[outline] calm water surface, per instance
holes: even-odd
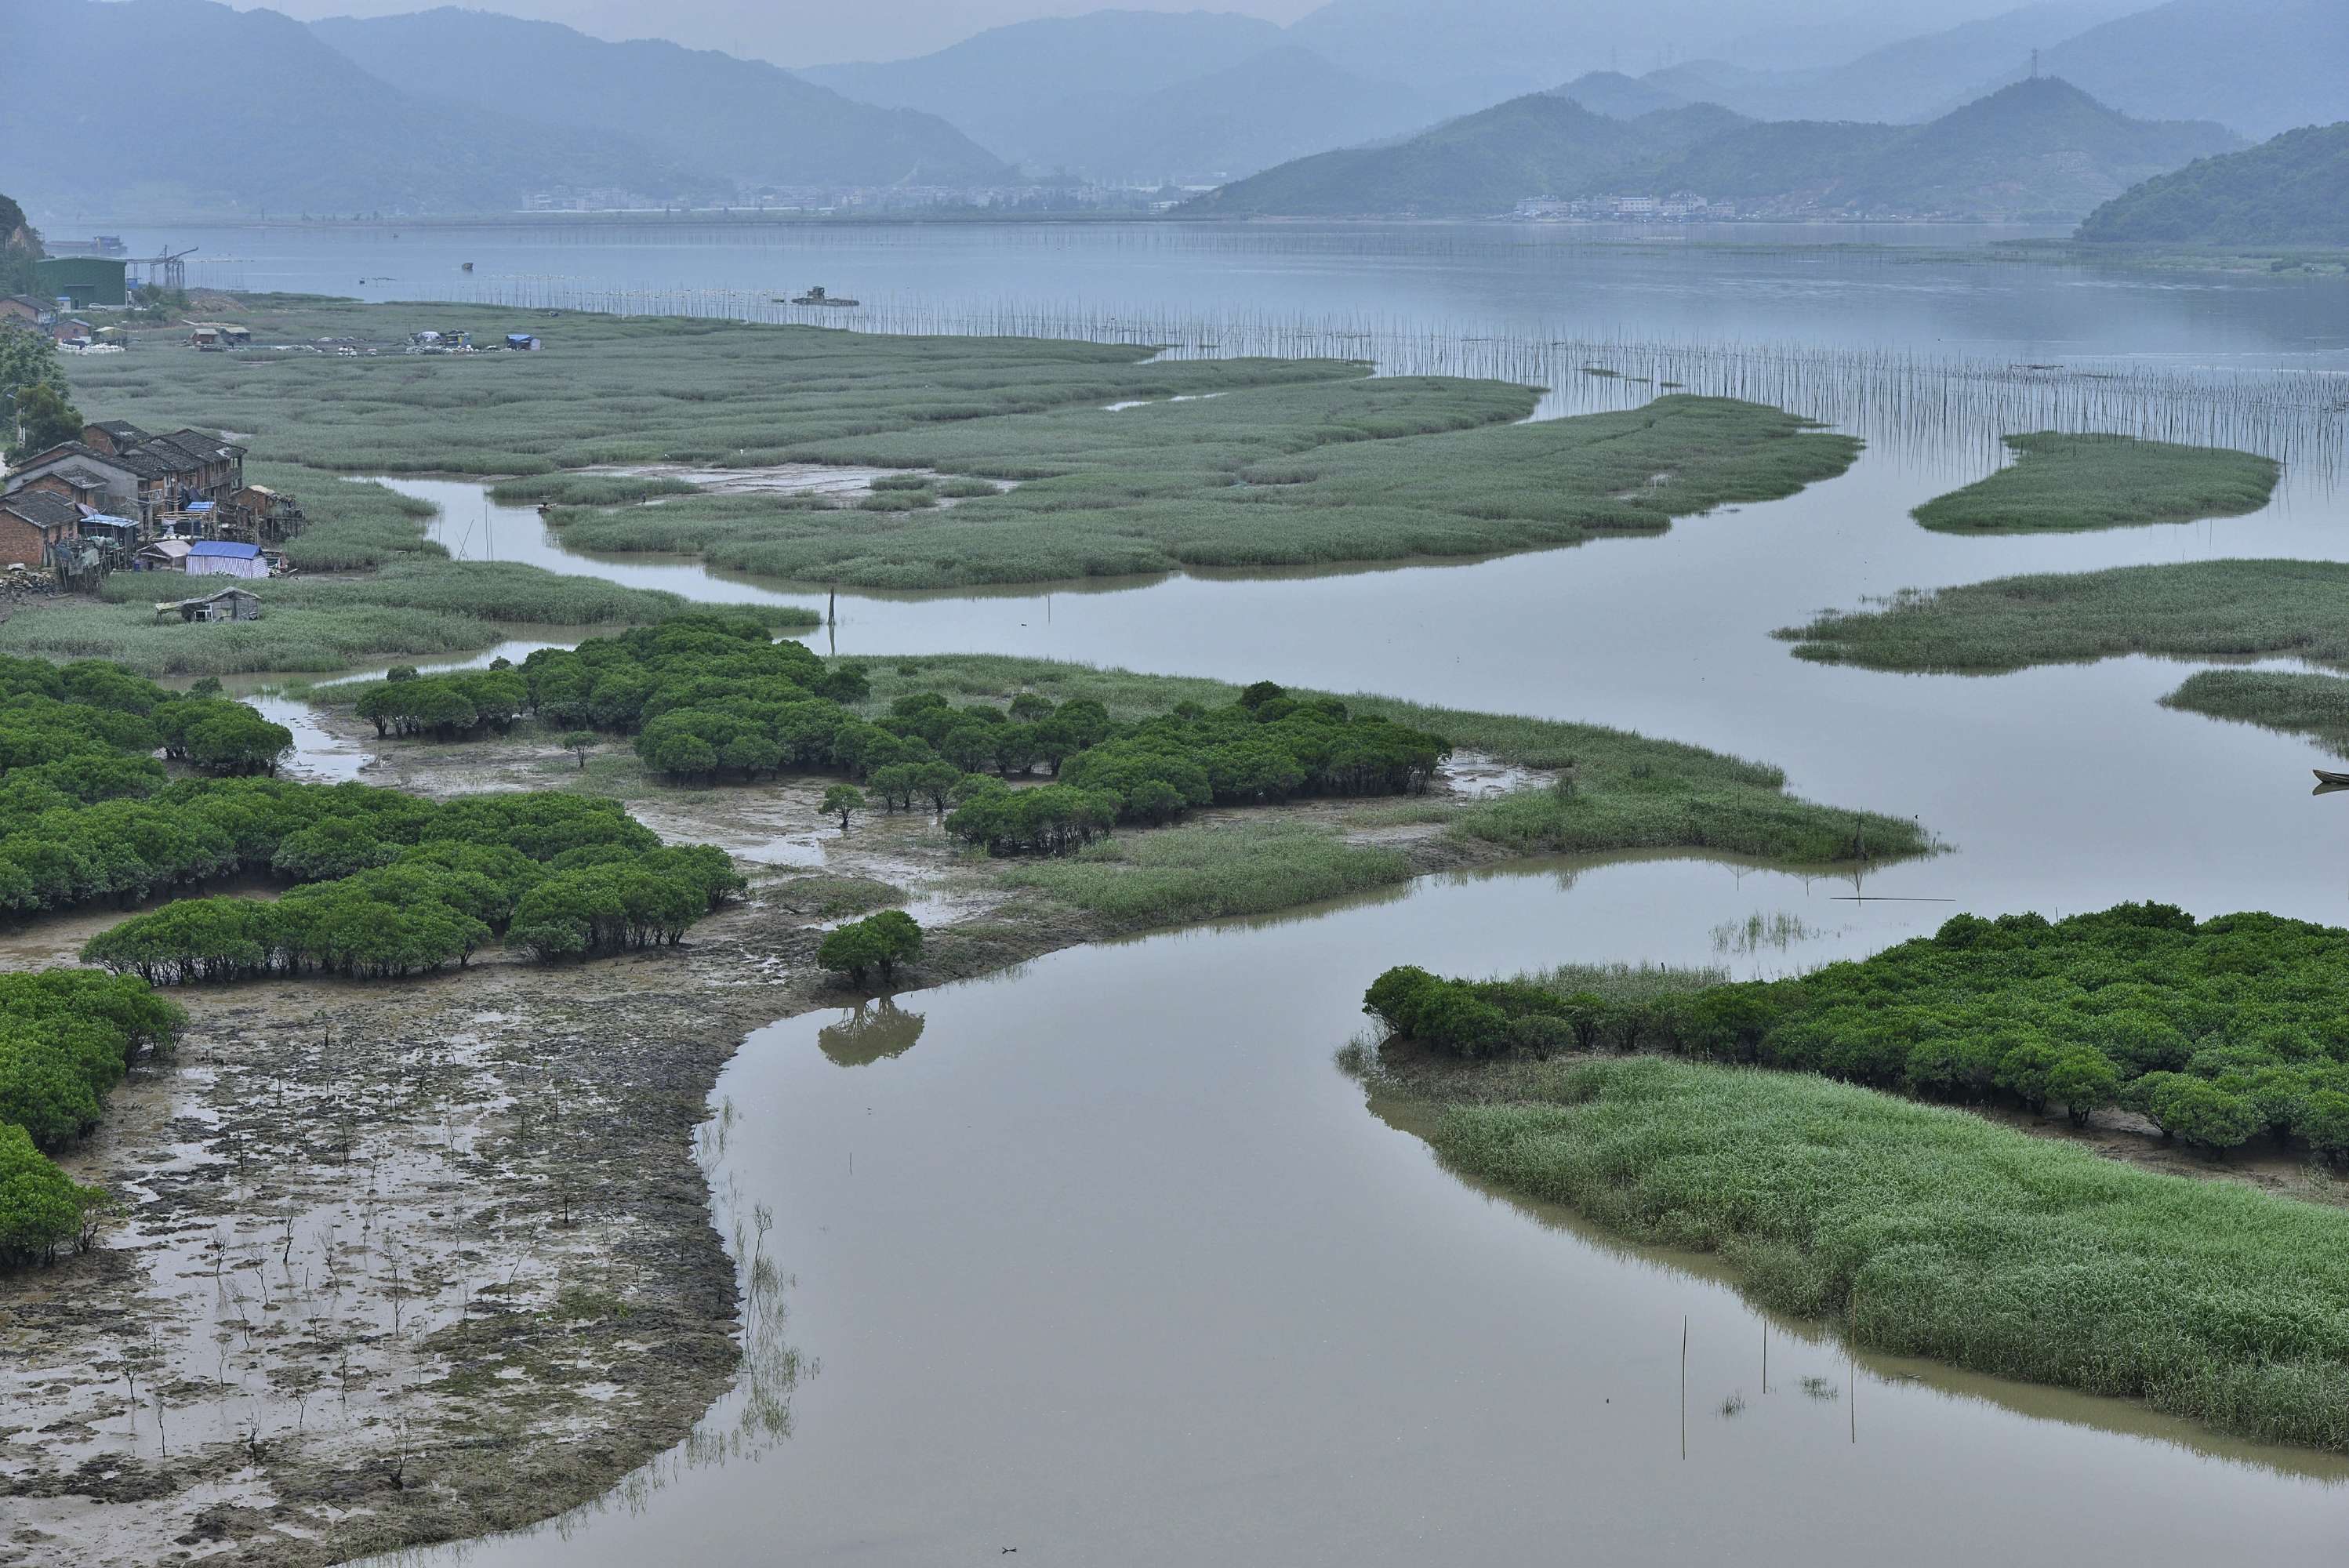
[[[1894,417],[1867,424],[1870,450],[1852,473],[1786,500],[1679,522],[1668,536],[1483,562],[931,596],[848,595],[819,646],[855,655],[986,650],[1360,691],[1614,724],[1781,762],[1802,794],[1923,818],[1955,852],[1852,880],[1798,878],[1678,858],[1431,882],[1337,909],[1060,954],[1009,975],[898,997],[896,1015],[795,1019],[757,1033],[722,1079],[710,1156],[721,1230],[767,1204],[790,1316],[750,1336],[803,1356],[788,1422],[742,1423],[776,1384],[721,1402],[695,1442],[560,1528],[429,1556],[492,1564],[996,1560],[1124,1563],[1721,1562],[2168,1563],[2242,1549],[2323,1562],[2349,1555],[2349,1497],[2332,1461],[2221,1443],[2126,1406],[1863,1358],[1777,1325],[1764,1394],[1762,1320],[1695,1261],[1627,1251],[1453,1178],[1330,1064],[1371,977],[1392,962],[1478,973],[1573,960],[1713,962],[1719,926],[1789,913],[1812,934],[1731,962],[1753,974],[1874,951],[1963,910],[2075,912],[2132,897],[2349,920],[2349,800],[2309,798],[2309,744],[2158,707],[2191,666],[2140,658],[1986,678],[1903,677],[1803,665],[1767,634],[1818,608],[2004,573],[2251,554],[2349,560],[2340,451],[2300,449],[2276,504],[2249,519],[2042,539],[1951,539],[1917,529],[1908,509],[1994,466],[1978,421]],[[1287,230],[574,234],[516,232],[199,234],[224,284],[362,291],[375,298],[554,289],[748,291],[809,284],[947,313],[1059,301],[1113,310],[1314,312],[1434,330],[1466,321],[1689,342],[1711,336],[2021,357],[2109,356],[2220,374],[2266,366],[2349,370],[2349,292],[2260,279],[2153,277],[1822,253],[1601,248],[1501,230]],[[723,601],[823,602],[792,585],[723,580],[689,562],[568,556],[527,509],[494,509],[472,484],[399,481],[441,505],[450,546]],[[1685,1460],[1678,1355],[1682,1316],[1691,1325]]]
[[[428,1557],[505,1568],[662,1562],[940,1563],[999,1557],[1067,1563],[2180,1563],[2258,1543],[2292,1560],[2334,1561],[2349,1526],[2340,1464],[2209,1440],[2130,1407],[1844,1354],[1757,1315],[1695,1261],[1622,1249],[1445,1174],[1418,1139],[1364,1110],[1362,1091],[1330,1065],[1371,976],[1399,959],[1465,971],[1582,957],[1713,962],[1710,923],[1760,911],[1793,911],[1822,934],[1764,960],[1765,968],[1864,950],[1929,924],[1909,906],[1836,904],[1831,884],[1678,860],[1449,880],[1301,918],[1228,925],[1060,954],[1008,976],[898,996],[891,1055],[865,1061],[838,1044],[841,1015],[812,1015],[754,1033],[719,1084],[726,1130],[712,1170],[725,1226],[767,1203],[777,1220],[762,1248],[795,1275],[781,1335],[818,1368],[790,1391],[791,1430],[728,1460],[671,1460],[564,1526]],[[712,1435],[740,1431],[740,1397],[711,1412]],[[1684,1460],[1679,1355],[1683,1315],[1690,1333]]]
[[[1982,264],[1939,253],[1995,238],[2052,236],[2061,231],[1883,225],[1732,225],[1658,231],[1481,224],[758,225],[741,228],[634,223],[326,230],[246,228],[120,229],[137,254],[195,245],[190,282],[216,287],[322,292],[376,300],[457,299],[718,313],[820,284],[864,302],[866,314],[783,310],[783,315],[844,325],[905,310],[975,322],[1000,312],[1346,319],[1402,329],[1510,330],[1652,339],[1929,348],[2033,358],[2095,355],[2251,364],[2299,364],[2349,350],[2349,294],[2334,281]]]

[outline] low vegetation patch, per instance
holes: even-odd
[[[2308,737],[2340,757],[2349,757],[2349,679],[2324,674],[2256,670],[2216,670],[2197,674],[2161,700],[2167,707]]]
[[[2184,446],[2122,436],[2042,432],[2005,437],[2015,463],[1982,480],[1927,502],[1912,512],[1919,523],[1939,531],[2006,533],[2080,531],[2236,516],[2259,511],[2269,503],[2282,469],[2278,462],[2242,450]]]
[[[804,581],[906,589],[1236,567],[1469,555],[1579,543],[1597,535],[1662,531],[1672,520],[1732,501],[1775,499],[1845,471],[1859,445],[1777,409],[1731,400],[1674,396],[1640,409],[1526,424],[1531,389],[1421,377],[1299,383],[1112,414],[1093,407],[940,424],[819,443],[793,454],[812,460],[942,469],[981,478],[934,490],[926,480],[878,487],[852,511],[812,505],[805,498],[683,497],[652,507],[554,515],[575,549],[696,551],[714,566]],[[960,498],[955,508],[929,511],[939,493]]]
[[[159,573],[118,573],[107,581],[104,599],[65,598],[24,610],[0,624],[0,651],[54,659],[104,659],[149,675],[220,676],[272,671],[329,672],[380,659],[461,654],[494,645],[525,628],[647,624],[688,610],[690,603],[667,591],[637,589],[512,562],[459,562],[417,555],[360,576],[279,578],[244,583],[263,601],[261,620],[194,624],[156,616],[155,600],[196,592],[198,585]],[[786,606],[731,606],[728,613],[776,631],[800,630],[818,624],[814,613]]]
[[[1951,918],[1936,935],[1781,981],[1600,989],[1576,971],[1504,981],[1451,981],[1409,966],[1387,971],[1369,990],[1365,1008],[1397,1032],[1464,1058],[1641,1048],[1807,1072],[1964,1104],[2007,1100],[2037,1114],[2061,1104],[2075,1125],[2116,1101],[2145,1115],[2169,1136],[2217,1153],[2261,1134],[2299,1141],[2334,1163],[2349,1163],[2349,1016],[2341,1006],[2340,976],[2349,964],[2349,931],[2252,913],[2199,921],[2166,904],[2127,904],[2053,923],[2035,914]]]
[[[1904,593],[1878,610],[1825,614],[1807,624],[1778,632],[1802,658],[1888,670],[1988,672],[2135,654],[2190,657],[2284,655],[2349,665],[2349,563],[2285,560],[2220,560],[2119,568],[2085,573],[2018,575],[1925,594]]]
[[[416,504],[335,474],[449,472],[497,476],[502,499],[543,500],[574,549],[698,551],[713,565],[807,582],[906,589],[1167,572],[1184,567],[1364,562],[1550,547],[1608,533],[1650,532],[1722,502],[1782,496],[1845,471],[1858,445],[1780,410],[1733,400],[1671,396],[1641,409],[1529,424],[1538,389],[1493,380],[1372,375],[1359,362],[1249,358],[1161,362],[1151,346],[1015,338],[896,336],[726,323],[533,313],[544,353],[354,357],[266,353],[198,355],[156,341],[134,355],[76,364],[74,393],[95,416],[235,429],[245,437],[254,477],[299,495],[314,521],[291,552],[306,570],[380,565],[430,553]],[[246,315],[259,342],[346,337],[398,343],[422,320],[490,337],[514,325],[512,311],[255,298]],[[905,469],[859,500],[698,494],[678,480],[578,471],[628,463],[756,467],[797,462],[848,463]]]
[[[1106,920],[1119,929],[1150,928],[1208,919],[1263,913],[1402,882],[1413,872],[1410,860],[1392,849],[1350,843],[1332,828],[1278,820],[1203,823],[1105,840],[1061,860],[1023,860],[1005,865],[995,875],[1004,885],[1034,890]]]
[[[1507,1102],[1454,1104],[1433,1133],[1435,1149],[1455,1167],[1529,1198],[1566,1203],[1635,1240],[1718,1253],[1740,1271],[1746,1294],[1774,1311],[1837,1320],[1857,1345],[1898,1355],[1931,1357],[1975,1371],[2127,1398],[2246,1437],[2343,1450],[2349,1436],[2349,1212],[2281,1199],[2242,1185],[2155,1174],[1951,1111],[1811,1077],[1651,1059],[1555,1062],[1516,1075]]]

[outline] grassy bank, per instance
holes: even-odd
[[[2274,460],[2245,451],[2178,445],[2119,436],[2042,432],[2005,437],[2014,464],[1971,485],[1926,502],[1911,513],[1921,525],[1937,531],[2004,533],[2081,531],[2244,515],[2267,505],[2282,469]]]
[[[263,601],[264,617],[256,621],[195,624],[156,615],[154,603],[208,591],[213,582],[160,573],[117,574],[108,580],[103,599],[67,597],[21,606],[0,625],[0,653],[59,659],[104,658],[150,676],[336,671],[388,658],[447,655],[488,648],[532,629],[649,624],[694,606],[675,593],[627,587],[512,562],[462,562],[415,555],[351,577],[287,577],[243,583]],[[812,614],[785,606],[730,606],[728,613],[754,618],[779,631],[802,630],[816,622]]]
[[[1754,1300],[1776,1311],[1839,1320],[1856,1344],[1889,1353],[1930,1357],[1977,1371],[2131,1398],[2242,1435],[2342,1451],[2349,1436],[2349,1213],[2223,1183],[2151,1174],[1950,1111],[1812,1078],[1645,1058],[1475,1068],[1433,1135],[1436,1149],[1456,1167],[1531,1198],[1567,1203],[1632,1239],[1722,1253]],[[1465,1090],[1482,1073],[1506,1077],[1506,1099],[1476,1104]]]
[[[2349,681],[2331,675],[2248,670],[2217,670],[2195,675],[2161,700],[2167,707],[2308,737],[2336,755],[2349,758]]]
[[[1576,543],[1599,534],[1660,531],[1673,519],[1726,502],[1776,498],[1845,471],[1858,447],[1771,407],[1723,399],[1671,397],[1643,409],[1526,426],[1537,389],[1502,381],[1372,376],[1358,362],[1262,358],[1154,362],[1150,347],[1023,338],[914,337],[681,320],[256,298],[246,308],[258,343],[345,336],[388,344],[423,325],[494,335],[526,325],[548,344],[540,353],[341,357],[285,353],[194,354],[158,334],[119,360],[77,365],[76,395],[93,416],[245,432],[256,473],[301,495],[317,520],[295,554],[316,569],[378,562],[424,549],[412,510],[334,493],[327,473],[434,471],[507,476],[502,494],[557,501],[550,519],[581,550],[698,552],[715,566],[815,583],[908,590],[1165,572],[1182,567],[1316,564],[1475,554]],[[853,463],[939,472],[843,506],[801,497],[715,496],[573,471],[605,464],[766,465],[791,462]]]
[[[2135,654],[2182,656],[2291,655],[2330,664],[2349,664],[2349,563],[2288,560],[2221,560],[2120,568],[2085,573],[2016,576],[1897,598],[1881,610],[1826,614],[1805,625],[1778,632],[1802,658],[1887,670],[1991,672]]]

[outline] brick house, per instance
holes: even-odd
[[[119,420],[86,425],[81,440],[62,443],[29,457],[11,477],[7,489],[46,488],[102,511],[132,517],[150,528],[163,514],[182,510],[192,501],[229,500],[243,489],[243,447],[189,428],[156,438]]]
[[[73,501],[50,490],[26,489],[0,498],[0,564],[41,569],[50,566],[79,542],[80,510]]]
[[[165,472],[152,463],[134,466],[129,459],[98,451],[78,441],[62,443],[30,456],[13,471],[7,482],[7,495],[26,490],[44,490],[107,511],[144,518],[145,505],[151,491],[160,492]]]

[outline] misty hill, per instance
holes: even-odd
[[[556,24],[445,6],[412,15],[322,20],[311,30],[351,60],[385,82],[577,134],[616,125],[708,176],[758,184],[972,184],[1001,180],[1009,173],[999,160],[934,114],[858,103],[771,65],[656,40],[611,44]]]
[[[2089,29],[2047,50],[2043,66],[2127,114],[2217,120],[2245,137],[2266,138],[2286,129],[2349,119],[2349,4],[2333,0],[2176,0]]]
[[[1137,97],[1108,92],[1062,101],[1060,126],[1040,129],[1030,159],[1046,167],[1076,170],[1102,178],[1203,182],[1227,180],[1330,148],[1370,141],[1423,127],[1443,117],[1438,108],[1402,85],[1376,83],[1343,72],[1307,49],[1284,46]]]
[[[1015,161],[1036,160],[1044,148],[1064,149],[1072,139],[1065,101],[1086,103],[1112,90],[1130,100],[1185,80],[1227,69],[1288,43],[1281,28],[1267,21],[1231,14],[1101,11],[1073,17],[1043,19],[991,28],[941,51],[905,60],[802,67],[798,76],[868,103],[920,108],[945,118],[998,155]]]
[[[1220,215],[1471,215],[1504,211],[1527,196],[1583,192],[1625,169],[1656,161],[1720,132],[1737,119],[1726,110],[1701,104],[1623,120],[1611,119],[1555,94],[1530,94],[1446,123],[1393,146],[1328,152],[1299,160],[1231,184],[1190,204],[1190,210]]]
[[[1614,71],[1590,71],[1556,89],[1555,96],[1570,99],[1594,112],[1621,120],[1661,110],[1682,108],[1695,100],[1657,85],[1654,78],[1634,78]],[[1720,101],[1708,96],[1705,101]]]
[[[1605,5],[1560,5],[1555,0],[1330,0],[1290,27],[1290,39],[1359,77],[1413,81],[1433,96],[1448,96],[1454,83],[1478,83],[1492,94],[1483,101],[1550,87],[1598,69],[1638,71],[1660,64],[1666,54],[1684,55],[1699,40],[1729,40],[1735,57],[1771,61],[1822,57],[1824,25],[1842,25],[1854,54],[1898,36],[1932,33],[2013,8],[2016,0],[1904,0],[1896,7],[1827,0],[1625,0]],[[1713,94],[1682,93],[1700,102]]]
[[[1886,45],[1832,66],[1806,69],[1757,70],[1713,59],[1697,59],[1653,72],[1640,79],[1644,86],[1679,97],[1717,102],[1752,118],[1766,119],[1848,120],[1898,123],[1921,121],[1982,96],[1993,87],[2027,75],[2032,49],[2055,44],[2129,8],[2129,0],[2053,0]]]
[[[2069,84],[2044,77],[2017,84],[1921,127],[1855,122],[1754,122],[1706,105],[1612,121],[1556,96],[1524,98],[1450,123],[1392,149],[1306,159],[1226,188],[1205,210],[1266,214],[1495,213],[1531,196],[1576,197],[1615,191],[1691,192],[1744,210],[1790,215],[2078,215],[2143,179],[2239,145],[2220,126],[2137,121],[2106,108]]]
[[[1920,127],[1795,121],[1749,126],[1692,149],[1687,155],[1647,172],[1651,186],[1773,211],[1843,214],[2068,217],[2083,213],[2142,180],[2240,145],[2230,131],[2211,123],[2140,121],[2116,114],[2066,82],[2043,77],[2018,83]]]
[[[5,0],[11,21],[39,45],[0,49],[0,136],[16,192],[34,211],[119,214],[513,210],[531,189],[608,185],[665,196],[709,187],[708,178],[668,151],[611,131],[560,129],[407,93],[360,69],[299,24],[269,10],[238,11],[204,0]]]
[[[2095,210],[2082,225],[2079,237],[2087,240],[2233,244],[2300,243],[2349,244],[2349,120],[2329,126],[2292,130],[2251,150],[2202,160],[2140,184]]]

